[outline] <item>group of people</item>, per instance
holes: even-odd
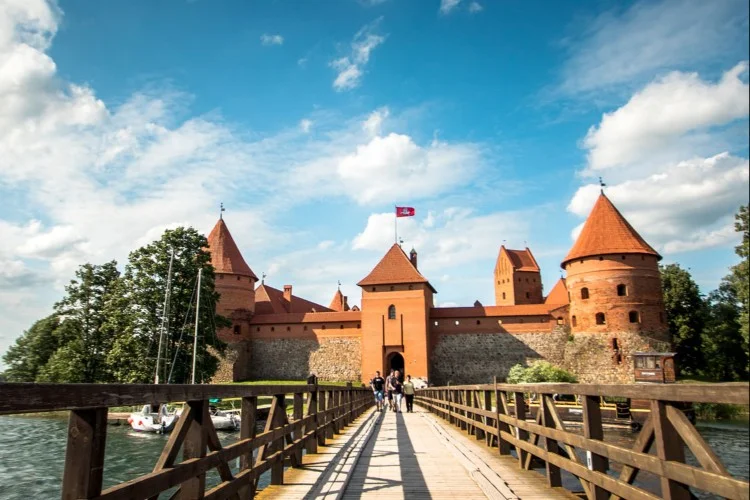
[[[402,379],[402,375],[399,370],[391,370],[388,376],[384,379],[381,375],[380,371],[376,371],[375,377],[370,381],[370,385],[373,391],[378,411],[384,411],[387,407],[396,412],[402,412],[401,407],[402,399],[406,399],[406,411],[410,413],[413,412],[413,403],[415,392],[415,387],[411,380],[411,376],[407,374],[405,382]]]

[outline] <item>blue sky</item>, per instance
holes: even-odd
[[[420,252],[420,267],[437,289],[439,305],[492,304],[492,269],[499,246],[531,247],[542,267],[546,291],[560,275],[559,265],[598,193],[597,178],[604,177],[609,197],[666,259],[690,268],[705,293],[713,289],[734,261],[732,215],[748,197],[748,7],[745,1],[541,2],[463,0],[219,1],[108,1],[0,0],[0,123],[0,353],[36,318],[46,315],[79,264],[116,259],[123,264],[129,251],[154,239],[166,228],[186,223],[208,233],[216,219],[220,201],[227,207],[225,218],[252,269],[274,286],[293,283],[297,294],[328,304],[339,279],[352,304],[360,302],[356,282],[366,274],[393,242],[393,204],[416,206],[417,217],[400,221],[400,237]]]

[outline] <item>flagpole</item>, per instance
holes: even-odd
[[[398,217],[397,208],[398,207],[394,206],[394,221],[395,239],[395,243],[398,243],[397,226],[397,221]]]

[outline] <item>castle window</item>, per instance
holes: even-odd
[[[303,328],[304,331],[307,331],[308,330],[308,326],[306,325],[304,325]]]
[[[375,292],[376,291],[376,287],[372,287],[371,290],[373,292]]]
[[[237,280],[240,281],[241,280],[241,276],[237,276]]]
[[[359,323],[358,322],[356,328],[359,329],[361,328],[361,324]]]
[[[241,329],[240,325],[234,325],[233,329],[233,333],[236,335],[238,335],[241,333]]]
[[[562,317],[558,317],[557,320],[557,324],[560,325],[564,324],[564,321]]]
[[[572,326],[575,327],[577,326],[577,318],[574,314],[571,318]]]
[[[394,291],[395,290],[395,286],[390,286],[390,291]]]
[[[606,321],[605,314],[601,312],[597,313],[596,313],[595,317],[597,326],[598,325],[605,325]]]
[[[289,326],[287,326],[286,329],[287,331],[291,331],[291,327]]]
[[[638,312],[636,311],[630,311],[629,314],[629,319],[630,323],[640,323],[640,316]]]
[[[438,321],[434,321],[434,326],[438,326],[439,324],[439,322]]]
[[[499,280],[498,279],[497,284],[501,284],[501,281]]]
[[[581,289],[581,298],[584,299],[589,299],[589,289],[586,287],[585,287]]]
[[[642,255],[641,258],[643,260],[645,260],[645,256]]]
[[[506,298],[506,294],[504,291],[502,294],[502,299],[504,300]]]
[[[413,285],[409,285],[408,288],[409,290],[413,290]]]
[[[456,327],[457,326],[461,323],[457,320],[455,322]]]
[[[624,255],[621,256],[622,260],[626,260],[626,256]]]
[[[611,341],[611,346],[614,351],[619,351],[619,346],[617,338],[612,338]]]
[[[326,329],[326,325],[321,325],[321,329],[325,330]]]
[[[527,299],[530,298],[530,293],[528,292],[526,292],[525,295]]]
[[[518,281],[519,283],[523,281],[522,280],[521,278],[518,278]]]
[[[601,261],[605,260],[604,259],[603,256],[600,256],[599,259]]]
[[[396,309],[395,305],[390,305],[388,308],[388,319],[391,320],[395,320],[396,318]]]
[[[256,332],[260,332],[261,330],[260,326],[259,328],[258,326],[256,329]]]
[[[340,326],[340,329],[344,329],[344,325],[342,323]]]
[[[478,319],[476,322],[477,325],[480,325],[481,323],[480,319],[479,321]]]
[[[617,295],[620,296],[627,296],[628,294],[627,286],[624,284],[618,284],[617,287]]]
[[[275,331],[275,327],[272,326],[271,329],[272,333],[273,332]]]

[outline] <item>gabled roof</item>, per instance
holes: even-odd
[[[250,277],[257,281],[257,277],[245,261],[231,235],[226,224],[223,219],[219,219],[207,238],[209,247],[208,249],[211,254],[211,261],[216,273],[222,273],[235,274]]]
[[[289,311],[290,304],[284,297],[283,291],[270,286],[263,283],[255,289],[255,315],[295,313],[308,313],[313,311],[313,309],[317,312],[329,312],[332,310],[321,305],[296,296],[292,294],[291,307]]]
[[[425,283],[434,291],[435,291],[428,281],[414,266],[409,258],[398,244],[394,244],[380,261],[367,276],[358,283],[358,286],[389,284]]]
[[[340,289],[338,289],[333,298],[328,308],[334,311],[341,312],[350,310],[346,299],[343,295]]]
[[[540,269],[533,255],[528,247],[522,250],[507,249],[502,245],[498,257],[498,262],[503,254],[505,254],[513,267],[516,271],[540,272]]]
[[[495,317],[514,316],[539,316],[550,315],[551,311],[558,307],[557,305],[535,304],[526,304],[524,305],[496,306],[469,307],[430,308],[430,319],[449,318]]]
[[[569,304],[569,298],[565,278],[560,278],[545,299],[545,304],[553,304],[558,305]]]
[[[587,219],[582,230],[575,243],[561,264],[562,268],[572,260],[591,256],[613,254],[646,254],[653,255],[660,259],[661,257],[637,232],[604,194],[603,192],[599,197]]]

